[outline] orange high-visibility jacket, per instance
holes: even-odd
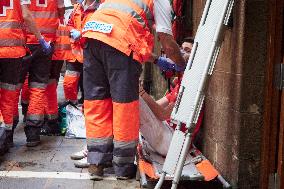
[[[23,19],[22,14],[20,2],[19,0],[1,0],[0,5],[0,58],[16,58],[23,57],[26,53],[26,51],[24,47],[26,37],[22,28],[23,23]]]
[[[59,23],[58,8],[58,4],[57,0],[31,0],[30,10],[35,20],[37,26],[44,37],[46,41],[55,41],[56,33]],[[38,42],[37,38],[33,34],[28,31],[27,38],[27,44],[38,44]]]
[[[73,55],[71,50],[70,37],[69,38],[70,32],[70,27],[63,25],[59,25],[59,26],[56,32],[56,39],[54,48],[54,52],[52,58],[52,60],[66,60],[73,59],[74,56]]]
[[[86,22],[85,26],[83,30],[83,37],[91,38],[96,39],[105,43],[115,48],[129,56],[133,51],[133,58],[141,63],[146,61],[151,55],[153,47],[153,36],[151,33],[151,31],[154,19],[153,10],[153,0],[105,0],[96,11]],[[98,24],[94,24],[94,20],[100,23],[108,24],[112,24],[112,29],[110,33],[105,33],[95,30],[98,28]]]
[[[74,29],[75,29],[81,32],[82,30],[82,18],[83,10],[82,6],[78,3],[74,5],[74,9],[70,16],[70,18],[67,25],[71,28]],[[72,51],[74,58],[67,61],[71,62],[75,62],[77,60],[78,62],[83,63],[83,51],[81,42],[83,42],[79,39],[80,40],[74,41],[72,38],[71,40],[70,38]]]

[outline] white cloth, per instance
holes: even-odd
[[[154,16],[156,27],[156,32],[166,33],[170,35],[174,35],[172,33],[172,21],[173,9],[171,5],[169,0],[155,0],[153,1],[154,5]]]
[[[170,145],[174,130],[170,127],[166,121],[161,121],[158,119],[156,117],[144,100],[140,97],[139,101],[140,115],[140,132],[152,149],[150,150],[153,150],[161,155],[166,156],[168,149]]]

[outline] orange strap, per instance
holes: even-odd
[[[153,167],[152,164],[149,163],[141,159],[139,159],[139,169],[140,171],[145,173],[146,175],[152,179],[158,179],[158,177],[156,175]]]
[[[219,174],[218,172],[209,161],[210,160],[203,160],[203,161],[197,164],[196,167],[200,173],[204,176],[204,180],[206,181],[210,181],[217,177]]]

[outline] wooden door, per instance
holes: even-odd
[[[280,189],[284,188],[284,114],[284,92],[280,91],[274,84],[275,74],[275,69],[278,68],[280,63],[284,64],[283,56],[284,54],[284,32],[283,28],[284,22],[284,0],[268,0],[268,26],[269,28],[267,36],[267,58],[268,62],[267,64],[265,97],[264,112],[264,118],[262,154],[261,161],[261,174],[260,183],[261,189]]]

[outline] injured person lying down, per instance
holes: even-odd
[[[143,139],[143,148],[146,148],[163,156],[166,156],[168,149],[170,145],[174,130],[176,125],[170,123],[170,116],[177,98],[183,72],[184,69],[171,69],[169,65],[169,60],[163,57],[158,59],[157,63],[156,63],[163,73],[168,74],[168,70],[175,72],[180,77],[176,77],[173,81],[173,84],[165,96],[160,99],[156,101],[148,94],[143,89],[141,84],[139,88],[140,102],[140,144]],[[186,39],[181,46],[181,51],[185,60],[188,61],[189,56],[192,50],[194,38],[188,38],[188,42]],[[200,127],[203,116],[203,111],[201,111],[196,127],[193,134],[193,138],[195,137]],[[187,130],[183,124],[182,131]]]
[[[165,96],[160,99],[156,101],[148,94],[144,90],[141,85],[139,92],[140,96],[139,102],[140,104],[140,134],[143,141],[143,147],[145,147],[152,151],[164,156],[167,154],[171,141],[174,131],[176,125],[170,123],[170,116],[174,106],[177,97],[180,84],[180,79],[176,79],[174,83],[175,85]],[[194,139],[199,130],[202,121],[203,115],[203,111],[201,111],[196,127],[193,134]],[[187,130],[183,125],[182,130],[183,131]]]

